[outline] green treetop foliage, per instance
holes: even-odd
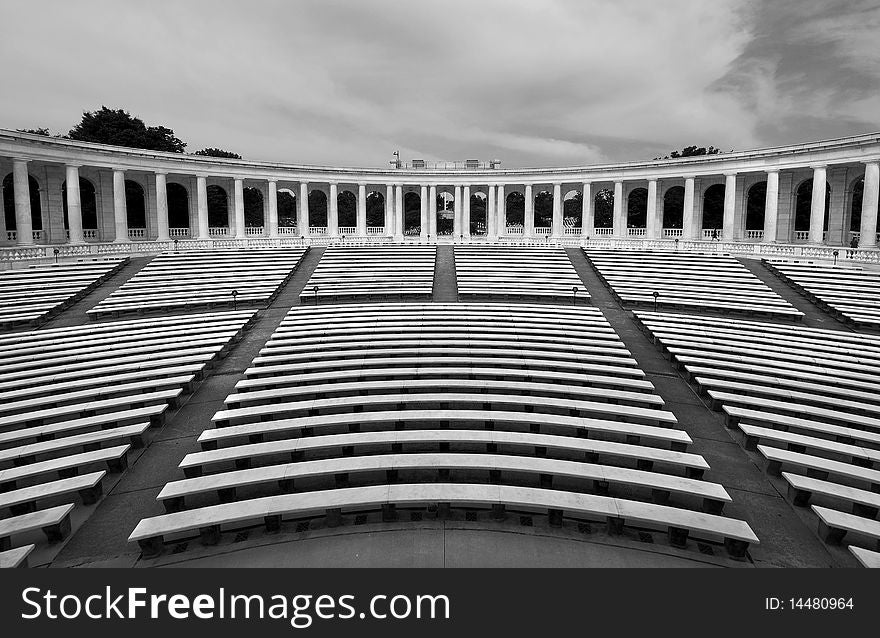
[[[102,106],[100,110],[83,113],[82,121],[69,131],[68,138],[73,140],[102,143],[128,147],[180,153],[184,151],[186,143],[176,137],[173,130],[163,126],[153,126],[147,127],[141,119],[132,116],[122,109],[112,109]]]
[[[721,150],[713,146],[706,147],[688,146],[682,149],[682,151],[674,151],[663,157],[655,157],[654,160],[665,159],[670,159],[699,156],[719,154]]]
[[[47,136],[51,136],[48,128],[39,127],[41,128],[29,129],[17,129],[18,132]]]
[[[242,159],[240,155],[236,153],[217,148],[210,147],[199,150],[194,153],[196,155],[223,158]]]

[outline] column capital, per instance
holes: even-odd
[[[199,179],[206,179],[211,176],[210,175],[206,173],[195,173],[195,177]]]
[[[82,163],[72,162],[65,162],[65,167],[68,168],[74,168],[78,169],[82,167],[83,165]]]
[[[769,174],[774,173],[778,174],[780,171],[780,169],[778,168],[769,168],[764,170],[764,172],[769,175]]]
[[[866,166],[871,165],[876,165],[880,164],[880,158],[873,158],[875,159],[870,159],[864,160],[860,163],[862,163]]]
[[[278,179],[276,178],[266,178],[267,183],[272,184],[277,184]]]
[[[13,163],[17,163],[21,164],[23,163],[27,163],[32,160],[26,158],[18,157],[14,157],[10,158]]]
[[[645,180],[649,183],[653,182],[656,183],[660,181],[660,178],[656,177],[650,177]]]
[[[153,171],[154,175],[162,175],[166,176],[170,173],[168,171],[164,170],[155,170]]]
[[[722,173],[725,178],[730,177],[736,177],[739,173],[735,171],[727,171]]]
[[[811,164],[810,163],[809,168],[814,170],[823,169],[827,169],[828,166],[827,163],[820,163],[818,164]]]

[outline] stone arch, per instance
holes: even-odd
[[[296,201],[297,197],[295,192],[289,189],[284,188],[277,191],[278,223],[280,227],[290,228],[295,227],[297,222],[296,205]]]
[[[308,199],[308,221],[309,227],[316,227],[318,228],[327,226],[328,205],[328,196],[321,190],[316,189],[309,192]]]
[[[144,190],[140,183],[127,179],[124,182],[126,203],[127,219],[128,229],[146,229],[146,200]]]
[[[647,212],[648,192],[646,188],[640,187],[636,187],[627,195],[627,228],[646,228],[647,218]]]
[[[4,212],[7,230],[16,230],[13,174],[9,172],[4,179],[2,185],[3,192]],[[31,213],[32,230],[42,230],[41,197],[39,182],[32,175],[28,175],[28,179]]]
[[[603,188],[598,191],[594,197],[594,228],[613,228],[613,219],[614,197],[613,191]]]
[[[851,204],[850,225],[849,230],[852,232],[860,232],[861,223],[862,201],[864,193],[864,176],[856,179],[853,183],[851,189]],[[878,229],[880,229],[880,215],[878,215]],[[880,213],[880,202],[878,202],[878,213]]]
[[[747,231],[752,230],[756,231],[764,229],[765,217],[765,209],[767,185],[767,181],[760,181],[749,187],[746,200],[746,210],[745,227]]]
[[[230,223],[229,204],[229,199],[226,191],[222,186],[212,184],[207,186],[206,190],[207,196],[208,220],[209,227],[229,227]]]
[[[93,183],[85,177],[79,177],[80,199],[82,222],[83,229],[97,230],[97,200],[96,189]],[[69,229],[67,195],[67,185],[65,180],[61,185],[62,195],[62,200],[63,222],[65,231]]]
[[[716,183],[708,187],[703,193],[702,219],[701,226],[702,230],[717,230],[720,236],[723,225],[723,215],[726,184],[720,183]]]
[[[552,226],[553,206],[553,195],[552,191],[546,190],[541,190],[534,194],[534,227],[539,228],[543,227],[548,228]]]
[[[525,198],[522,192],[510,192],[505,199],[506,226],[514,228],[523,228],[525,219]]]
[[[258,188],[254,187],[245,187],[243,190],[243,198],[245,227],[261,227],[265,224],[264,215],[264,199],[262,191]]]
[[[683,228],[684,197],[685,190],[683,186],[673,186],[666,190],[663,197],[662,226],[665,229],[679,229]]]
[[[403,196],[403,229],[404,235],[410,236],[417,235],[421,232],[421,198],[419,192],[406,192]]]
[[[565,193],[562,198],[563,227],[580,227],[583,210],[583,192],[573,189]]]
[[[471,235],[484,235],[488,234],[487,219],[487,213],[488,203],[487,194],[481,191],[476,191],[471,194],[470,199],[470,213],[468,223],[468,230]]]
[[[348,190],[344,190],[337,193],[337,221],[338,227],[347,227],[349,228],[357,226],[357,198],[356,194]]]
[[[179,183],[175,182],[167,182],[166,187],[166,193],[168,205],[169,228],[180,228],[187,229],[191,228],[190,222],[189,197],[186,187]]]
[[[800,183],[795,191],[795,204],[794,227],[795,231],[808,231],[810,227],[810,218],[813,182],[813,178],[807,178]],[[831,186],[826,181],[825,202],[825,216],[823,230],[827,231],[829,222],[830,206]]]
[[[385,195],[378,191],[371,191],[366,196],[366,217],[367,227],[385,227]]]
[[[437,191],[437,212],[436,227],[438,236],[450,236],[454,233],[455,201],[454,195],[450,190],[443,189]]]

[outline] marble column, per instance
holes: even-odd
[[[721,239],[725,242],[730,242],[734,240],[735,222],[735,210],[737,179],[735,173],[725,173],[725,191],[723,207],[723,214],[722,235]]]
[[[488,189],[488,194],[486,210],[486,230],[488,239],[493,240],[497,238],[496,225],[496,193],[495,186],[489,184]]]
[[[85,242],[82,221],[82,213],[79,178],[78,165],[66,165],[66,188],[67,210],[69,237],[68,242],[72,244],[81,244]]]
[[[582,208],[581,231],[582,237],[589,237],[593,234],[594,224],[594,202],[591,189],[591,182],[584,182],[582,188]]]
[[[656,179],[648,179],[647,198],[646,223],[646,239],[651,240],[656,240],[660,238],[660,228],[662,225],[658,219],[657,208],[657,196],[658,184]]]
[[[460,233],[466,237],[470,237],[470,212],[471,204],[470,187],[466,184],[463,188],[462,203],[462,211],[461,228]]]
[[[357,217],[357,226],[356,233],[357,237],[362,238],[367,236],[366,203],[366,185],[363,183],[358,183]]]
[[[297,209],[297,230],[300,236],[307,238],[310,236],[309,225],[309,207],[308,202],[309,186],[308,182],[300,182],[299,191],[299,196],[296,201]]]
[[[524,184],[524,219],[523,238],[533,238],[535,234],[534,229],[534,207],[533,184]]]
[[[864,187],[861,208],[861,218],[859,248],[877,248],[877,237],[878,200],[880,196],[880,163],[874,161],[865,163]]]
[[[420,185],[420,239],[426,239],[428,232],[428,190],[426,185]]]
[[[15,158],[13,162],[13,180],[14,206],[16,225],[16,245],[30,245],[34,243],[33,236],[32,213],[31,208],[28,169],[26,160]]]
[[[198,239],[210,239],[208,212],[206,185],[206,176],[197,176],[197,199]]]
[[[431,184],[429,188],[429,193],[428,197],[429,201],[428,208],[428,231],[429,239],[433,237],[436,241],[437,233],[437,187],[435,184]]]
[[[387,184],[386,187],[385,210],[385,236],[392,237],[394,233],[395,216],[394,195],[394,189],[391,184]]]
[[[685,178],[683,205],[683,240],[693,240],[697,239],[697,232],[694,207],[695,178],[691,176]]]
[[[338,237],[338,184],[332,181],[329,185],[328,212],[327,219],[327,234],[331,237]]]
[[[616,238],[624,238],[628,236],[626,207],[624,206],[623,189],[623,182],[618,180],[614,182],[613,207],[613,236]]]
[[[396,240],[402,240],[404,235],[404,207],[402,185],[397,183],[395,186],[395,220],[394,235]]]
[[[825,199],[827,184],[826,166],[822,165],[813,167],[813,175],[809,233],[808,242],[814,244],[822,244],[824,240]]]
[[[243,189],[243,180],[240,178],[235,178],[233,188],[234,193],[233,198],[233,209],[235,232],[235,237],[239,239],[246,239],[245,219]],[[297,200],[297,208],[299,208],[299,197]],[[298,210],[296,215],[299,216]]]
[[[113,191],[114,213],[114,225],[115,231],[114,242],[129,242],[126,199],[125,188],[125,180],[124,171],[118,170],[113,170]]]
[[[778,207],[779,199],[779,170],[767,171],[765,203],[764,209],[764,228],[763,243],[775,243],[777,239]]]
[[[462,187],[459,185],[454,185],[454,220],[453,239],[458,240],[463,233],[462,228]]]
[[[278,216],[277,193],[277,184],[276,180],[271,179],[267,180],[268,186],[268,224],[267,233],[270,238],[278,238]]]
[[[506,201],[505,186],[501,184],[497,186],[496,212],[495,221],[495,237],[506,235],[507,230]]]
[[[553,202],[552,209],[551,232],[551,237],[556,238],[560,238],[564,235],[562,208],[562,202],[561,183],[553,183]]]

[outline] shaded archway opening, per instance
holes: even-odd
[[[809,178],[800,184],[796,191],[795,212],[795,231],[805,232],[810,230],[810,218],[813,183],[813,179]],[[830,198],[831,190],[830,186],[826,182],[825,199],[825,215],[824,219],[823,230],[827,231],[828,227],[830,210]]]
[[[421,232],[421,198],[419,194],[414,192],[406,192],[403,198],[403,234],[408,236],[417,235]]]
[[[4,213],[7,230],[16,230],[14,191],[13,174],[9,173],[4,179],[2,185],[3,191]],[[42,230],[41,199],[39,185],[35,178],[28,174],[28,179],[31,213],[32,230]]]
[[[635,188],[629,194],[627,200],[627,228],[638,228],[642,229],[646,228],[647,218],[647,212],[648,192],[646,188]]]
[[[523,228],[525,219],[525,198],[523,194],[518,192],[512,192],[507,195],[505,199],[506,227],[511,228]]]
[[[594,198],[594,228],[613,228],[614,193],[608,189],[601,189],[596,194]]]
[[[723,225],[723,217],[725,193],[725,184],[715,184],[706,189],[703,195],[702,222],[701,226],[703,230],[710,230],[715,231],[720,235]]]
[[[566,193],[563,197],[562,205],[563,223],[563,228],[573,228],[581,226],[581,222],[583,207],[583,193],[573,190]]]
[[[337,223],[339,228],[356,228],[357,224],[357,197],[352,191],[343,191],[337,194]]]
[[[685,189],[681,186],[675,186],[670,188],[665,192],[663,200],[663,220],[662,227],[665,229],[683,229],[684,195]]]
[[[765,217],[765,209],[767,185],[766,180],[755,184],[750,187],[747,194],[746,209],[746,231],[758,231],[764,229]]]
[[[87,179],[79,177],[80,200],[82,224],[83,230],[97,230],[97,205],[96,190],[93,184]],[[69,231],[67,192],[67,186],[66,181],[62,183],[62,205],[64,229]]]
[[[209,227],[220,228],[224,227],[228,228],[230,224],[230,219],[227,193],[221,186],[215,185],[209,185],[206,190],[207,194],[208,219]]]
[[[454,224],[455,214],[454,210],[455,204],[454,196],[448,192],[444,191],[437,194],[437,210],[436,214],[437,236],[451,236],[454,231]]]
[[[296,195],[290,190],[284,189],[277,192],[278,222],[279,227],[291,228],[296,226],[297,217],[296,212]]]
[[[169,228],[190,229],[189,212],[189,200],[187,190],[183,185],[173,182],[169,182],[166,186],[166,194],[168,205],[168,210]]]
[[[553,204],[553,194],[549,191],[540,191],[535,195],[534,202],[534,228],[549,228],[552,226]]]
[[[468,230],[471,235],[488,235],[487,220],[487,195],[481,191],[470,195],[470,212]]]
[[[318,190],[314,190],[309,193],[308,200],[308,217],[309,227],[320,228],[326,228],[328,211],[327,210],[328,199],[326,194],[322,191]]]
[[[263,226],[265,222],[264,217],[264,211],[263,194],[260,189],[252,187],[245,187],[243,190],[243,198],[245,227],[253,227],[258,228]]]
[[[145,196],[143,188],[139,183],[132,180],[124,180],[128,229],[146,229],[146,215]]]
[[[385,196],[381,193],[377,191],[372,191],[366,197],[366,217],[367,227],[374,228],[383,228],[385,225]]]

